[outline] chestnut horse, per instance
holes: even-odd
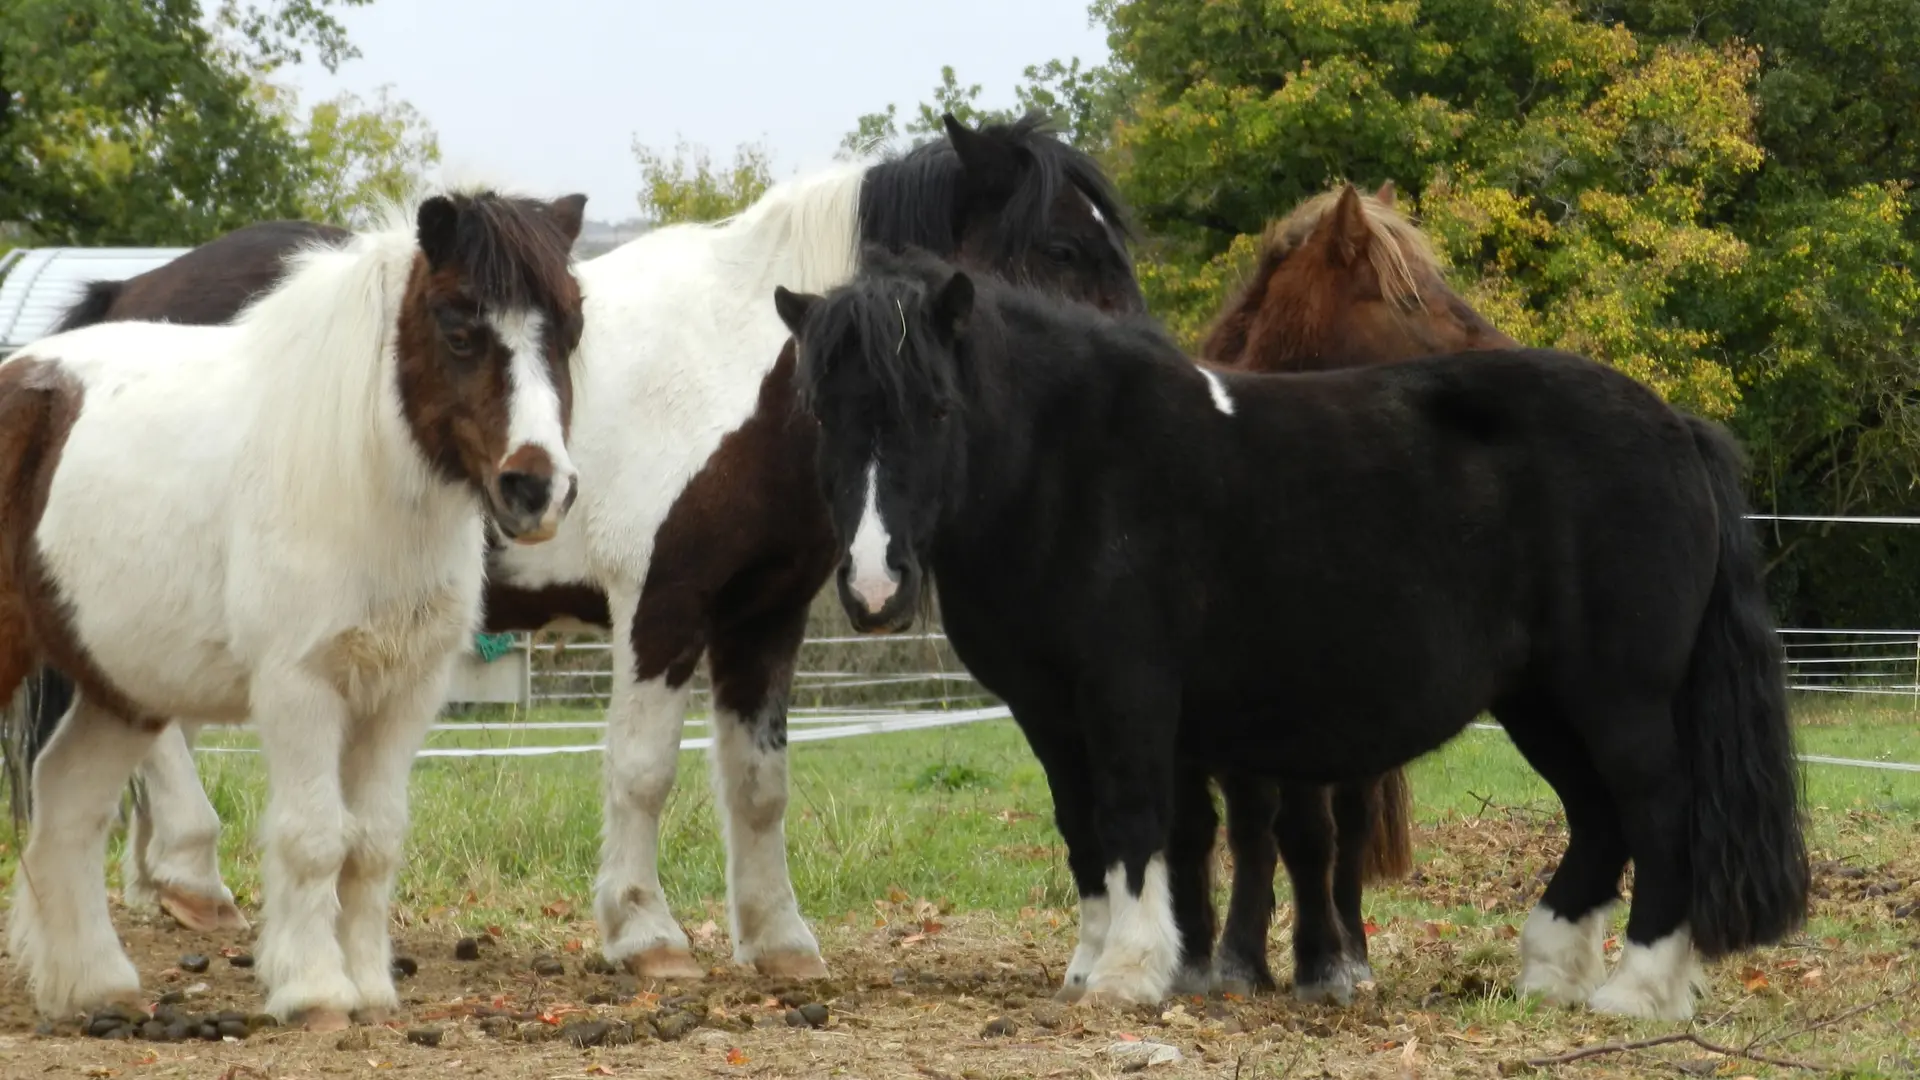
[[[1264,230],[1257,267],[1211,327],[1202,347],[1203,362],[1224,369],[1260,372],[1308,371],[1370,366],[1456,352],[1515,347],[1518,343],[1492,326],[1450,288],[1428,240],[1397,209],[1390,181],[1369,197],[1348,184],[1310,198]],[[1411,870],[1410,797],[1404,770],[1395,769],[1362,788],[1317,789],[1234,774],[1214,774],[1224,793],[1235,873],[1228,915],[1214,960],[1213,983],[1237,993],[1275,985],[1266,960],[1267,935],[1275,905],[1272,887],[1277,841],[1294,886],[1296,992],[1310,998],[1349,999],[1353,982],[1369,979],[1360,896],[1363,882],[1402,877]],[[1205,878],[1218,825],[1204,776],[1190,769],[1182,775],[1170,871],[1188,965],[1214,951],[1212,902]],[[1331,895],[1324,885],[1331,859]]]
[[[7,943],[43,1014],[58,1017],[139,996],[140,978],[114,933],[101,863],[114,798],[175,717],[258,725],[269,783],[262,867],[267,918],[258,951],[268,1013],[324,1030],[399,1006],[392,978],[388,907],[405,840],[409,766],[442,701],[455,657],[480,616],[485,524],[528,547],[554,539],[578,490],[569,448],[574,350],[582,331],[582,299],[567,255],[581,222],[530,202],[485,192],[430,196],[372,231],[295,252],[279,281],[225,326],[128,321],[96,325],[40,338],[0,365],[0,482],[8,512],[0,528],[0,699],[44,663],[73,680],[75,701],[32,766],[33,817],[16,882]]]

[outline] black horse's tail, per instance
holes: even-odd
[[[51,668],[42,667],[23,681],[11,705],[0,717],[0,759],[4,759],[9,796],[9,808],[16,827],[31,814],[31,780],[33,764],[73,702],[74,686],[64,675]]]
[[[1716,424],[1689,416],[1695,443],[1708,473],[1718,515],[1719,547],[1716,575],[1675,712],[1681,746],[1689,761],[1692,790],[1690,851],[1692,882],[1689,922],[1693,944],[1707,958],[1777,941],[1802,925],[1807,915],[1810,871],[1805,841],[1803,793],[1788,714],[1782,652],[1761,580],[1761,561],[1742,487],[1745,463],[1735,439]]]
[[[85,284],[82,298],[66,310],[51,332],[60,333],[103,322],[124,289],[124,281],[93,281]]]

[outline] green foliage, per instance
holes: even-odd
[[[431,166],[441,159],[436,132],[412,104],[391,97],[390,87],[382,86],[372,104],[364,101],[348,92],[314,105],[301,133],[311,170],[304,199],[307,217],[352,227],[370,224],[370,215],[384,202],[401,198],[418,186]]]
[[[439,156],[436,137],[418,112],[383,89],[373,104],[345,94],[298,115],[291,96],[269,82],[271,72],[312,55],[329,70],[357,54],[329,8],[365,4],[370,0],[224,0],[210,12],[197,0],[9,0],[0,10],[0,217],[30,243],[86,245],[193,245],[259,219],[307,217],[360,225],[371,203],[412,186]]]
[[[1123,101],[1122,79],[1111,67],[1083,68],[1077,57],[1065,63],[1055,60],[1025,68],[1023,83],[1016,87],[1014,107],[986,109],[976,103],[983,89],[980,84],[961,85],[952,66],[942,67],[940,83],[931,92],[931,101],[920,103],[902,130],[898,107],[890,103],[883,111],[863,115],[841,142],[840,156],[849,157],[885,148],[905,135],[916,141],[939,134],[943,129],[943,114],[949,113],[968,126],[1010,122],[1029,110],[1038,111],[1054,119],[1071,142],[1093,151],[1106,147],[1113,123]]]
[[[1152,311],[1192,344],[1250,265],[1263,224],[1333,183],[1393,181],[1432,237],[1466,299],[1520,341],[1581,351],[1639,377],[1678,405],[1730,422],[1750,447],[1762,510],[1855,514],[1909,511],[1920,472],[1920,282],[1920,222],[1911,188],[1920,165],[1920,12],[1911,0],[1632,0],[1604,5],[1584,0],[1094,0],[1114,54],[1108,65],[1063,79],[1076,139],[1104,156],[1147,230],[1138,271]],[[1920,606],[1920,543],[1907,533],[1779,533],[1771,587],[1789,619],[1907,626]],[[977,109],[978,87],[963,88],[964,105]]]
[[[41,242],[76,244],[187,244],[252,221],[297,214],[301,162],[296,140],[262,107],[247,76],[223,60],[194,0],[141,3],[124,0],[13,0],[0,10],[0,197],[0,220],[23,222]]]
[[[740,212],[757,200],[773,183],[770,156],[765,148],[748,143],[738,147],[731,165],[716,166],[706,148],[678,141],[671,159],[636,140],[631,147],[641,169],[642,183],[638,198],[642,215],[657,225],[715,221]]]

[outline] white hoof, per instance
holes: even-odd
[[[311,1017],[349,1016],[359,1004],[360,992],[343,973],[335,976],[302,979],[271,989],[264,1011],[287,1024],[303,1022]]]
[[[1611,978],[1588,998],[1588,1006],[1596,1012],[1658,1020],[1683,1021],[1693,1018],[1696,987],[1702,984],[1702,973],[1685,926],[1646,947],[1629,941]]]
[[[1603,905],[1575,922],[1562,918],[1544,903],[1535,907],[1524,924],[1520,939],[1521,970],[1515,986],[1518,995],[1539,995],[1557,1004],[1576,1004],[1586,1001],[1605,980],[1604,943],[1612,905]]]

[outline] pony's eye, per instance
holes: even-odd
[[[935,423],[943,422],[948,418],[948,411],[945,407],[935,406],[930,413],[930,417]]]
[[[1071,245],[1060,243],[1053,243],[1045,246],[1043,252],[1047,258],[1057,263],[1065,264],[1072,263],[1078,254]]]
[[[480,335],[472,322],[456,313],[444,312],[438,316],[437,321],[442,338],[450,352],[459,357],[467,357],[473,355],[480,345]]]

